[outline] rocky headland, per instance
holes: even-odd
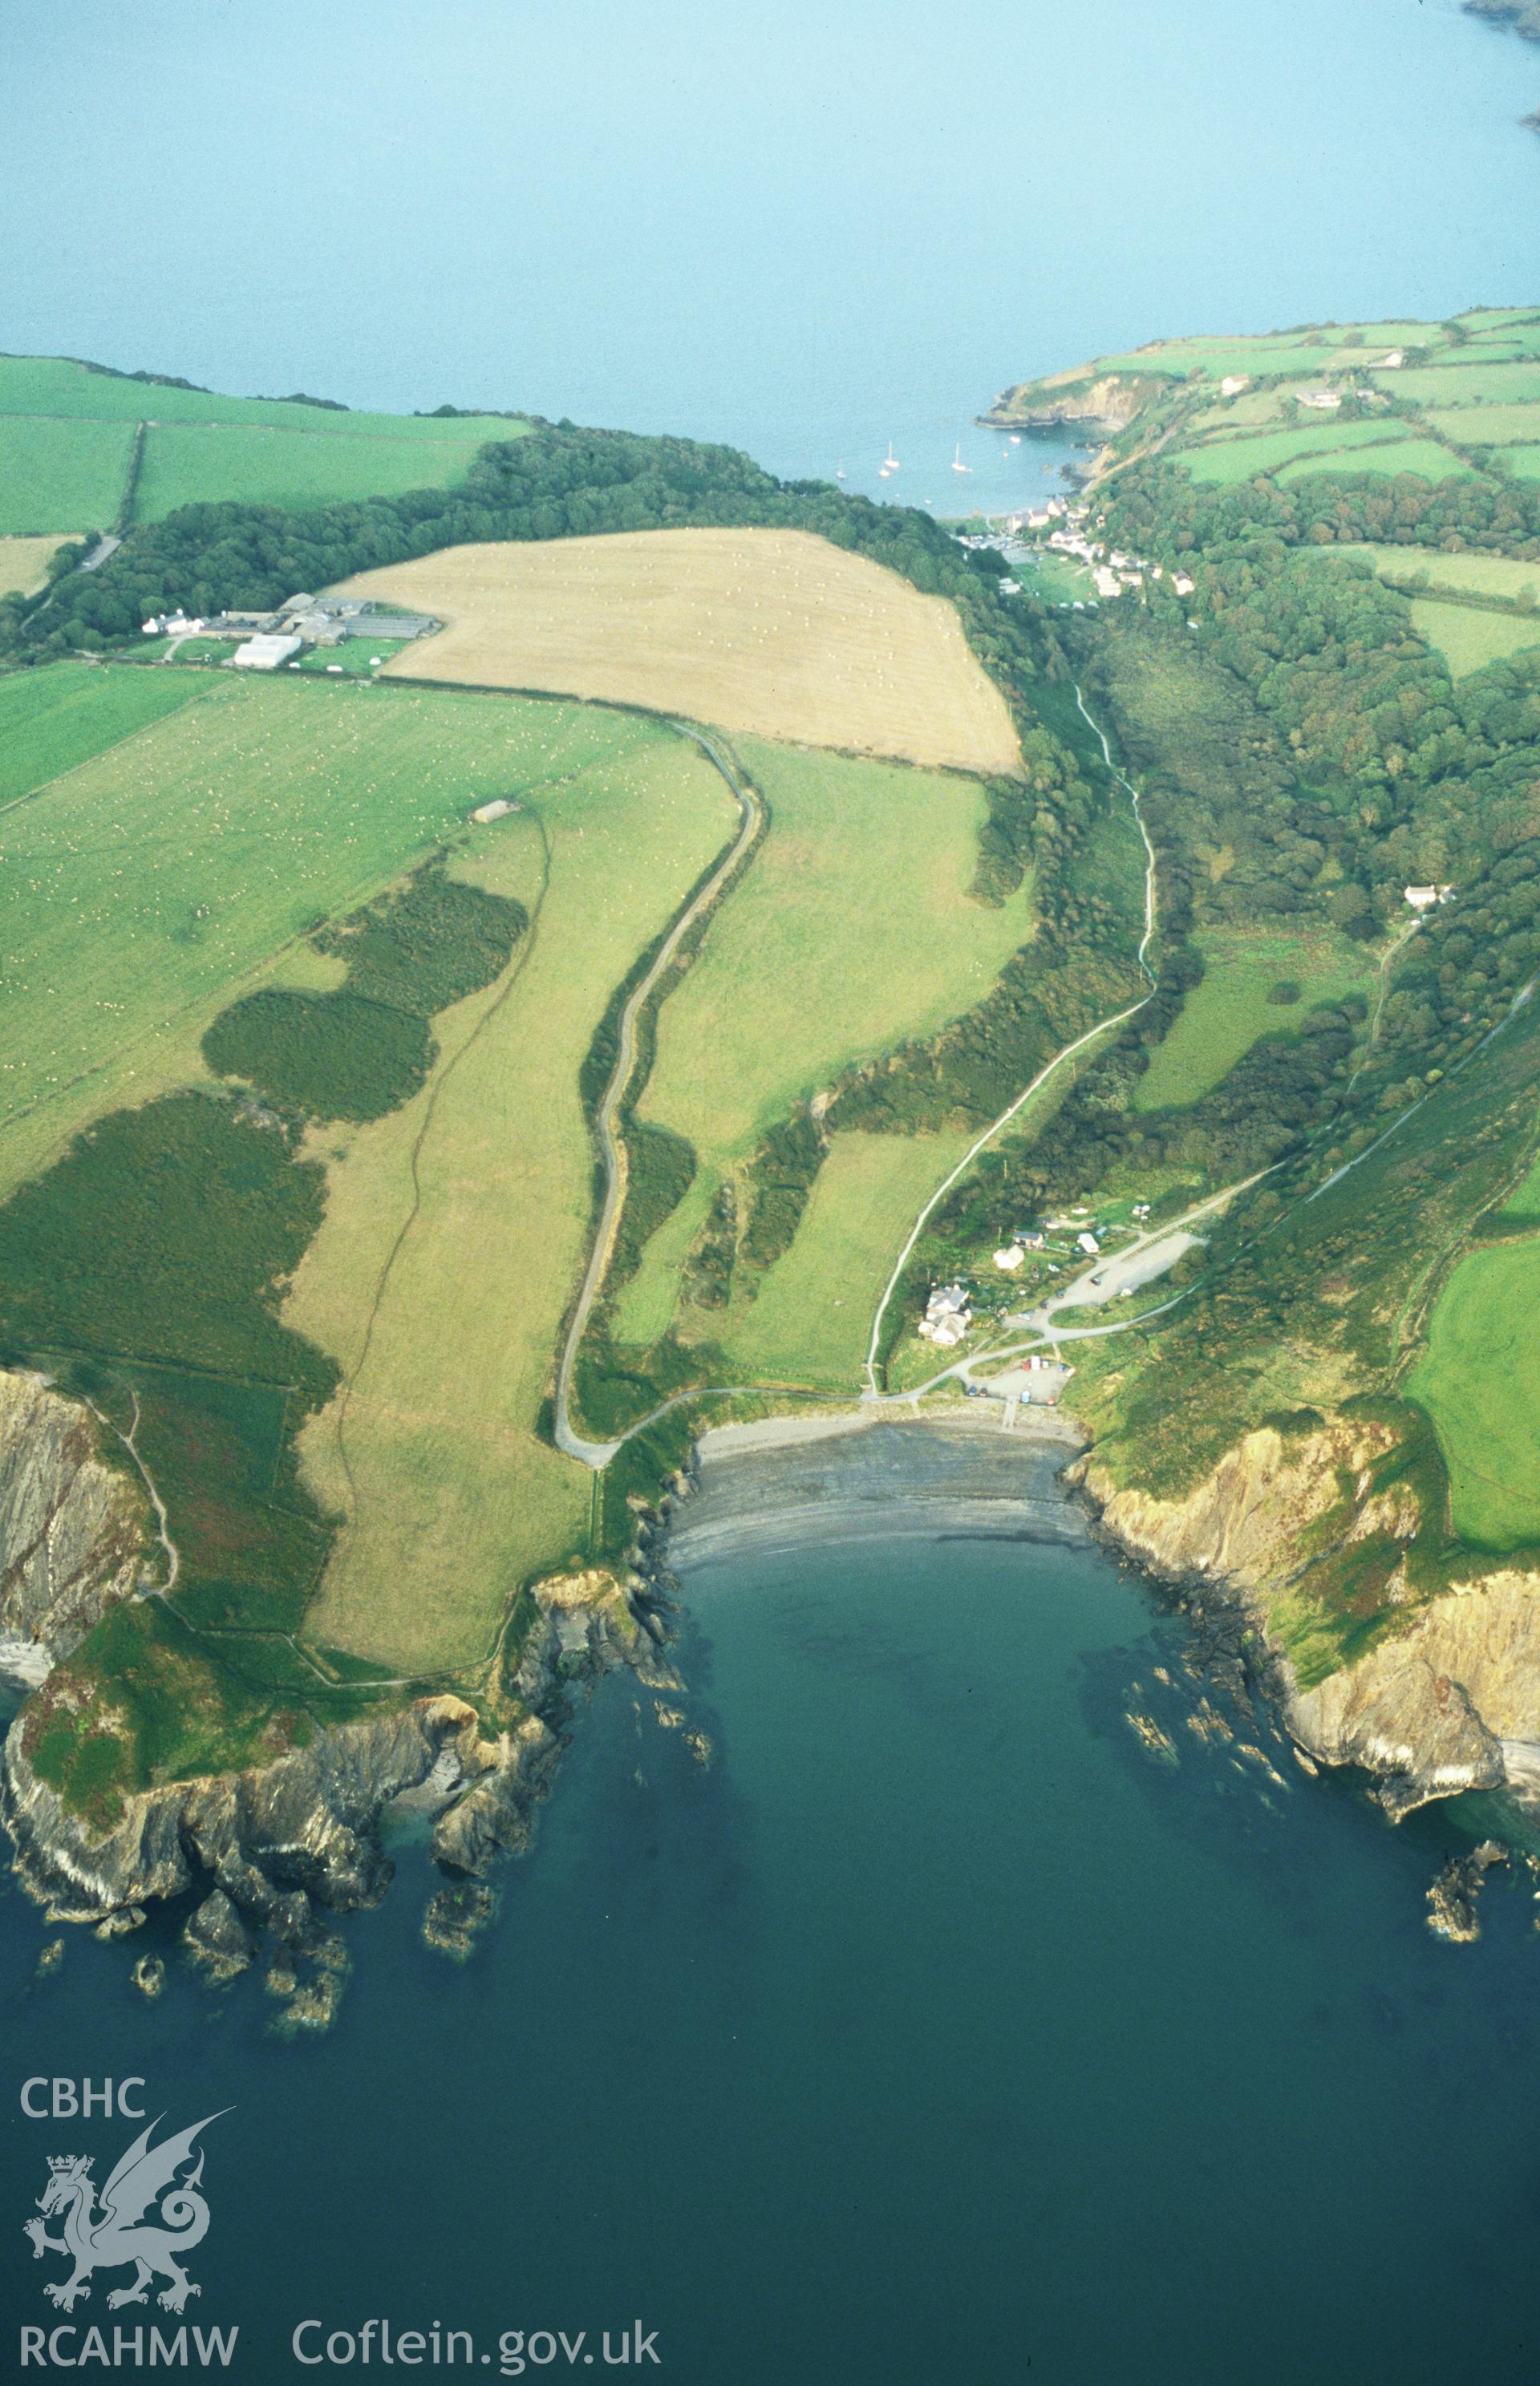
[[[121,1797],[110,1818],[78,1812],[42,1776],[29,1754],[30,1702],[8,1731],[0,1763],[0,1816],[12,1842],[17,1877],[51,1920],[94,1926],[104,1936],[137,1927],[153,1902],[195,1898],[183,1935],[189,1953],[216,1978],[229,1978],[256,1961],[265,1940],[279,1949],[270,1981],[300,2024],[328,2019],[345,1963],[325,1915],[377,1903],[395,1869],[379,1841],[382,1818],[399,1802],[433,1815],[432,1852],[452,1882],[476,1880],[500,1854],[522,1848],[560,1756],[576,1690],[609,1669],[628,1664],[654,1689],[679,1688],[663,1654],[663,1581],[648,1552],[663,1518],[642,1511],[626,1571],[600,1568],[554,1576],[530,1586],[535,1614],[490,1701],[447,1694],[413,1698],[363,1719],[313,1729],[301,1744],[240,1769],[158,1784]],[[30,1375],[0,1374],[0,1618],[8,1672],[35,1692],[114,1602],[158,1595],[153,1518],[133,1473],[104,1453],[110,1440],[90,1411]],[[461,1953],[472,1907],[463,1900],[435,1917],[429,1939]],[[311,1958],[314,1978],[295,1972],[294,1957]]]
[[[1235,1601],[1270,1654],[1272,1679],[1294,1739],[1319,1764],[1358,1767],[1373,1778],[1375,1796],[1393,1818],[1470,1790],[1504,1790],[1523,1800],[1540,1791],[1540,1578],[1512,1569],[1484,1574],[1418,1606],[1408,1598],[1405,1624],[1380,1636],[1360,1658],[1302,1685],[1290,1660],[1276,1618],[1299,1588],[1321,1527],[1344,1544],[1387,1533],[1408,1545],[1424,1524],[1416,1492],[1404,1484],[1389,1494],[1372,1490],[1370,1467],[1388,1437],[1372,1424],[1339,1420],[1289,1439],[1269,1426],[1246,1434],[1183,1500],[1164,1501],[1117,1484],[1092,1450],[1070,1470],[1110,1539],[1152,1576],[1180,1591]]]

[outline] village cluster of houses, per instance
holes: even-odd
[[[1084,565],[1091,570],[1097,600],[1110,599],[1143,585],[1146,576],[1156,583],[1167,577],[1164,567],[1106,546],[1094,538],[1089,505],[1054,497],[1042,508],[1007,518],[1004,534],[966,535],[962,543],[973,546],[995,546],[1009,558],[1031,551],[1020,539],[1023,531],[1034,534],[1051,549]],[[1195,584],[1189,574],[1174,571],[1168,577],[1174,593],[1184,596],[1192,593]],[[1002,587],[1010,594],[1019,584],[1003,581]]]
[[[1045,1250],[1050,1234],[1066,1231],[1073,1236],[1075,1249],[1090,1259],[1100,1256],[1104,1245],[1093,1220],[1083,1209],[1066,1217],[1045,1219],[1040,1225],[1017,1228],[1011,1241],[992,1252],[993,1266],[1003,1274],[1014,1274],[1021,1268],[1029,1253]],[[942,1348],[953,1348],[965,1338],[974,1324],[971,1295],[966,1285],[956,1281],[931,1287],[925,1315],[917,1329],[920,1337]],[[1150,1204],[1142,1201],[1132,1205],[1131,1221],[1140,1227],[1150,1218]]]

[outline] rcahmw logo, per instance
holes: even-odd
[[[131,2269],[133,2276],[105,2297],[109,2311],[148,2304],[151,2284],[163,2279],[156,2301],[168,2313],[178,2315],[200,2290],[183,2266],[184,2256],[206,2237],[211,2214],[203,2188],[205,2151],[195,2143],[218,2113],[152,2143],[164,2115],[152,2119],[123,2153],[98,2191],[91,2155],[72,2153],[47,2156],[47,2182],[37,2201],[38,2215],[23,2224],[36,2259],[61,2255],[70,2266],[67,2276],[44,2281],[44,2294],[67,2314],[90,2296],[95,2272]],[[118,2324],[107,2329],[92,2326],[21,2327],[20,2367],[171,2366],[230,2364],[239,2330]],[[128,2100],[143,2079],[96,2083],[35,2078],[24,2083],[19,2102],[28,2118],[89,2117],[94,2110],[143,2118],[144,2106]],[[60,2233],[51,2234],[47,2223],[57,2216]]]

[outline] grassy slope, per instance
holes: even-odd
[[[1475,606],[1414,598],[1410,607],[1413,623],[1420,635],[1442,654],[1457,680],[1521,648],[1540,645],[1540,615],[1527,617],[1505,611],[1486,610]]]
[[[343,431],[321,435],[283,427],[186,424],[158,426],[148,433],[133,510],[136,521],[158,521],[183,504],[229,500],[297,509],[455,483],[463,478],[475,451],[464,438],[429,440]]]
[[[521,436],[533,427],[524,421],[491,417],[440,418],[383,415],[182,390],[95,371],[63,359],[0,357],[0,533],[54,534],[110,526],[120,507],[137,424],[150,423],[135,518],[153,521],[183,502],[226,499],[295,507],[453,483],[486,441]]]
[[[109,528],[120,510],[135,434],[133,423],[121,421],[61,421],[0,418],[0,533],[35,534],[79,533],[92,527]]]
[[[748,1380],[787,1381],[853,1395],[859,1390],[876,1303],[916,1213],[968,1147],[967,1133],[903,1136],[853,1133],[835,1136],[789,1250],[768,1271],[756,1300],[726,1343],[729,1359]]]
[[[611,755],[535,800],[553,847],[549,891],[507,999],[479,996],[440,1023],[444,1058],[425,1093],[391,1118],[324,1143],[334,1160],[326,1222],[299,1271],[285,1318],[355,1369],[384,1264],[410,1207],[410,1149],[438,1088],[418,1168],[423,1205],[391,1273],[343,1425],[344,1470],[335,1410],[316,1420],[305,1439],[306,1463],[318,1489],[349,1516],[310,1626],[319,1638],[423,1668],[480,1655],[511,1588],[585,1542],[590,1489],[587,1472],[535,1438],[562,1317],[581,1264],[589,1216],[592,1153],[577,1094],[578,1066],[612,988],[731,832],[736,815],[720,780],[700,756],[663,731],[613,721]],[[536,826],[525,816],[492,831],[473,874],[533,906],[541,873]]]
[[[1287,1032],[1310,1006],[1368,984],[1373,971],[1363,948],[1323,932],[1288,933],[1213,929],[1195,938],[1207,967],[1203,981],[1188,997],[1174,1025],[1153,1054],[1150,1068],[1138,1084],[1134,1108],[1145,1111],[1190,1103],[1217,1085],[1260,1036]],[[1301,1001],[1286,1008],[1269,1002],[1270,989],[1287,980],[1300,986]]]
[[[63,662],[0,678],[0,810],[183,706],[201,693],[199,684],[127,668]]]
[[[474,803],[549,775],[605,747],[613,724],[558,705],[369,690],[295,680],[259,684],[132,671],[85,672],[70,667],[0,686],[0,721],[13,690],[64,686],[77,695],[32,729],[33,745],[66,763],[103,709],[118,708],[119,734],[170,700],[177,711],[71,771],[0,821],[0,849],[11,865],[0,883],[5,1025],[0,1101],[0,1187],[11,1186],[44,1163],[87,1118],[199,1073],[197,1042],[213,1013],[319,917],[350,906],[462,822]]]
[[[749,875],[713,924],[698,961],[662,1011],[654,1068],[638,1115],[687,1136],[713,1184],[798,1097],[807,1097],[846,1064],[934,1030],[973,1005],[1031,929],[1030,892],[1025,887],[997,910],[968,898],[984,798],[968,781],[743,742],[743,757],[771,806],[772,827]],[[620,1313],[621,1331],[641,1337],[670,1314],[683,1227],[677,1214],[655,1234]],[[703,1193],[695,1188],[688,1206],[703,1217]]]
[[[1334,554],[1362,558],[1389,584],[1404,586],[1426,574],[1431,594],[1446,588],[1514,600],[1527,590],[1540,598],[1540,563],[1480,553],[1448,553],[1412,545],[1339,545]]]
[[[688,1137],[701,1155],[738,1158],[795,1096],[809,1094],[848,1061],[881,1052],[904,1036],[928,1034],[972,1005],[1031,930],[1031,898],[1027,886],[996,910],[968,896],[985,810],[983,793],[968,780],[877,763],[809,755],[745,739],[739,751],[770,806],[772,828],[750,873],[712,926],[698,961],[661,1013],[656,1062],[639,1113]]]
[[[1407,1391],[1432,1416],[1450,1470],[1452,1514],[1456,1529],[1480,1547],[1501,1551],[1540,1538],[1540,1341],[1534,1327],[1540,1310],[1540,1238],[1532,1236],[1469,1253],[1445,1287],[1431,1319],[1426,1354],[1407,1380]]]
[[[1376,449],[1384,442],[1405,444],[1400,424],[1379,419],[1371,421],[1312,424],[1252,437],[1221,440],[1183,453],[1181,458],[1194,480],[1208,484],[1227,485],[1306,458],[1318,470],[1322,459],[1344,450]],[[1379,469],[1379,459],[1374,456],[1355,460],[1355,469]]]

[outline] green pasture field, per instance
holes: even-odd
[[[1190,1104],[1215,1086],[1261,1036],[1289,1032],[1311,1007],[1368,985],[1374,968],[1364,948],[1325,933],[1285,933],[1212,929],[1195,938],[1205,963],[1205,976],[1188,996],[1174,1025],[1152,1053],[1150,1068],[1138,1082],[1134,1107],[1142,1111]],[[1300,999],[1283,1007],[1268,1000],[1272,988],[1286,982],[1299,986]]]
[[[1197,448],[1178,451],[1175,459],[1183,463],[1193,480],[1205,484],[1226,485],[1274,471],[1301,458],[1312,469],[1319,469],[1328,458],[1335,464],[1342,451],[1371,447],[1388,442],[1410,446],[1398,426],[1381,421],[1334,422],[1289,429],[1248,438],[1215,442]],[[1450,469],[1456,468],[1457,458],[1449,458]]]
[[[969,896],[984,809],[982,790],[965,777],[741,741],[739,751],[769,805],[772,826],[749,872],[712,923],[698,958],[660,1012],[655,1063],[637,1116],[687,1137],[713,1185],[798,1098],[809,1096],[850,1062],[933,1031],[972,1007],[1032,929],[1029,885],[993,910]],[[619,1320],[627,1338],[672,1313],[682,1229],[676,1213],[650,1237]],[[703,1222],[703,1197],[693,1187],[686,1205]]]
[[[1540,478],[1540,446],[1526,445],[1500,450],[1500,458],[1507,470],[1513,477],[1525,480]]]
[[[1413,625],[1421,636],[1443,655],[1456,681],[1522,648],[1540,645],[1540,614],[1530,617],[1508,611],[1490,610],[1468,604],[1448,604],[1427,598],[1413,598],[1411,605]]]
[[[301,1446],[309,1481],[346,1520],[308,1630],[322,1640],[416,1669],[468,1664],[485,1652],[509,1594],[526,1577],[586,1549],[591,1483],[586,1468],[561,1456],[536,1433],[563,1314],[586,1259],[595,1159],[579,1093],[579,1067],[613,990],[734,832],[738,816],[721,779],[697,750],[662,727],[610,716],[613,743],[490,831],[460,873],[522,902],[534,918],[507,977],[435,1021],[441,1056],[423,1094],[371,1125],[325,1133],[329,1184],[325,1222],[297,1272],[284,1318],[340,1360],[350,1388],[307,1428]],[[541,832],[549,837],[549,886]]]
[[[136,433],[133,422],[36,420],[0,417],[0,534],[54,534],[110,527],[120,512]]]
[[[1388,475],[1409,474],[1431,481],[1454,476],[1479,477],[1464,460],[1432,439],[1413,438],[1390,441],[1358,449],[1339,447],[1330,455],[1318,458],[1304,458],[1284,468],[1278,477],[1286,483],[1313,472],[1379,473]],[[1344,431],[1357,427],[1344,424]]]
[[[1467,365],[1455,361],[1465,351],[1454,351],[1446,363],[1372,374],[1369,378],[1382,390],[1420,408],[1440,408],[1451,406],[1520,404],[1540,400],[1540,363],[1476,360]]]
[[[1426,409],[1422,419],[1426,428],[1435,435],[1464,446],[1517,445],[1540,440],[1540,399],[1530,404],[1472,405]]]
[[[1432,1418],[1449,1470],[1453,1523],[1457,1531],[1480,1547],[1501,1551],[1540,1538],[1540,1345],[1533,1327],[1540,1303],[1540,1237],[1532,1236],[1470,1252],[1456,1269],[1433,1312],[1426,1352],[1407,1382],[1407,1393]]]
[[[66,358],[0,356],[0,416],[63,417],[134,424],[138,422],[263,425],[323,435],[351,435],[370,432],[393,437],[463,442],[472,449],[490,440],[521,435],[532,427],[521,418],[399,416],[181,389],[99,370]]]
[[[463,479],[479,444],[459,437],[389,436],[378,431],[317,431],[259,425],[176,423],[149,429],[135,496],[134,520],[153,522],[188,503],[231,501],[296,509],[452,484]],[[352,417],[317,418],[351,425]]]
[[[178,710],[200,693],[194,684],[133,669],[63,661],[0,677],[0,811],[57,777]]]
[[[1368,562],[1382,580],[1404,587],[1426,573],[1430,595],[1446,589],[1512,600],[1522,598],[1527,589],[1540,598],[1540,561],[1529,562],[1480,553],[1451,554],[1420,546],[1364,543],[1340,546],[1325,551],[1333,556],[1354,557]]]
[[[299,672],[313,674],[367,679],[377,676],[370,659],[377,656],[382,666],[414,641],[402,639],[346,639],[335,648],[312,648],[296,659]]]
[[[701,1164],[681,1201],[647,1241],[640,1267],[624,1287],[615,1304],[613,1334],[616,1342],[639,1350],[650,1348],[661,1338],[674,1318],[679,1294],[679,1271],[698,1236],[703,1231],[722,1180],[718,1169]]]
[[[1032,930],[1032,896],[1027,885],[997,910],[969,896],[986,806],[981,789],[965,776],[802,751],[743,738],[738,751],[769,806],[772,825],[749,872],[712,922],[700,955],[660,1014],[656,1061],[637,1114],[688,1137],[701,1158],[741,1158],[794,1098],[809,1095],[851,1061],[885,1051],[907,1036],[924,1036],[972,1007]]]
[[[859,1390],[877,1303],[916,1214],[968,1148],[970,1136],[963,1132],[906,1136],[852,1133],[834,1136],[790,1248],[767,1272],[755,1301],[725,1340],[736,1374],[765,1383],[786,1383],[854,1394]]]
[[[218,1009],[259,981],[316,920],[354,906],[437,842],[459,832],[478,802],[537,784],[636,739],[637,724],[575,705],[397,689],[387,694],[285,678],[254,684],[236,675],[57,665],[0,686],[0,721],[35,687],[56,700],[22,726],[34,757],[21,777],[52,777],[44,791],[0,818],[0,1192],[42,1166],[89,1118],[202,1074],[198,1041]],[[110,726],[120,741],[89,760],[86,754]]]
[[[1149,350],[1097,358],[1096,370],[1130,373],[1161,371],[1178,375],[1198,372],[1216,380],[1242,372],[1260,377],[1288,372],[1306,374],[1341,369],[1344,362],[1344,347],[1350,333],[1361,327],[1348,326],[1291,333],[1188,339],[1155,344]],[[1378,333],[1378,327],[1365,327],[1363,353],[1366,361],[1383,348],[1407,345],[1447,346],[1450,335],[1440,326],[1397,324],[1387,333]]]
[[[1069,602],[1092,596],[1095,588],[1091,571],[1083,563],[1045,548],[1015,568],[1016,575],[1031,593],[1050,603]]]

